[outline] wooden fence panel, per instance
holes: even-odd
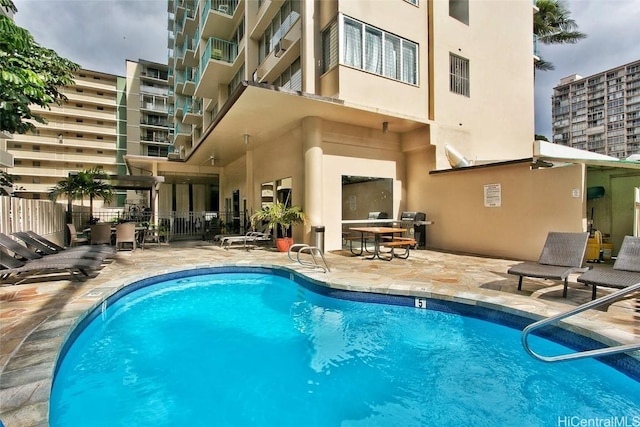
[[[0,232],[10,236],[13,232],[30,230],[45,236],[54,237],[56,241],[61,241],[64,237],[66,229],[65,214],[66,209],[63,205],[47,200],[39,200],[18,198],[6,196],[0,196]]]

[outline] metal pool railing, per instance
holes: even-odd
[[[538,321],[529,325],[523,329],[521,337],[523,347],[532,357],[545,362],[554,362],[592,357],[597,357],[640,350],[640,342],[631,344],[610,347],[565,354],[556,356],[543,356],[536,353],[531,349],[528,340],[528,336],[534,331],[545,326],[559,321],[581,312],[594,308],[632,293],[640,290],[640,282],[608,295],[589,302],[567,312]]]

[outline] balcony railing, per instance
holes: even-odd
[[[183,108],[184,114],[202,114],[202,106],[200,101],[198,100],[188,99],[183,103]]]
[[[201,58],[200,69],[202,70],[211,59],[229,63],[233,63],[237,57],[238,53],[238,44],[236,43],[212,37],[208,40],[206,48]]]
[[[204,21],[206,17],[210,10],[216,11],[216,12],[230,16],[234,16],[233,15],[238,6],[239,2],[238,0],[206,0],[202,11],[201,20]]]

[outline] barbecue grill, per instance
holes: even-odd
[[[413,228],[414,238],[417,243],[417,248],[424,249],[426,246],[426,214],[423,212],[402,212],[400,219],[401,224],[409,228]]]

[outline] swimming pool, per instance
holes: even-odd
[[[559,425],[559,420],[622,419],[640,422],[640,383],[606,365],[589,359],[550,365],[532,359],[521,349],[518,330],[472,317],[453,314],[457,306],[429,300],[427,310],[401,306],[414,302],[407,298],[353,293],[319,288],[311,282],[292,283],[289,274],[278,269],[222,269],[220,274],[174,275],[157,284],[158,279],[145,280],[126,288],[85,319],[66,345],[58,363],[51,396],[50,426],[101,425],[153,426],[168,425],[318,425]],[[532,347],[547,354],[567,351],[560,345],[532,336]],[[378,304],[342,299],[334,296],[394,303]]]

